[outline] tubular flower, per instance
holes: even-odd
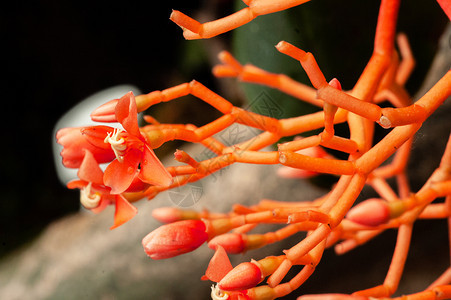
[[[103,185],[103,173],[93,155],[90,151],[85,150],[84,158],[77,174],[80,180],[74,180],[68,183],[67,186],[72,189],[76,188],[80,189],[80,201],[83,206],[95,213],[99,213],[109,205],[114,203],[115,207],[114,224],[110,229],[113,229],[123,224],[135,216],[138,210],[121,195],[112,195],[110,192],[110,188]]]
[[[84,158],[85,150],[87,150],[94,155],[96,161],[100,163],[104,163],[112,161],[115,156],[111,148],[107,147],[99,147],[91,143],[87,137],[83,133],[83,128],[77,127],[79,128],[64,128],[59,130],[56,135],[57,142],[64,147],[61,152],[62,160],[64,166],[70,168],[79,168]]]
[[[185,220],[161,226],[147,235],[142,241],[144,249],[148,256],[153,259],[163,259],[173,257],[182,254],[190,252],[196,249],[208,239],[208,235],[206,232],[206,226],[204,222],[199,220]]]
[[[123,126],[124,130],[105,126],[88,127],[83,130],[83,133],[89,136],[89,141],[93,144],[102,147],[109,146],[116,159],[111,162],[106,169],[103,177],[103,181],[106,186],[111,187],[111,194],[120,194],[128,189],[138,173],[138,178],[144,182],[153,185],[166,186],[170,185],[172,181],[172,177],[156,156],[153,151],[146,142],[139,130],[136,103],[132,92],[129,92],[117,101],[115,108],[115,112],[116,120]]]

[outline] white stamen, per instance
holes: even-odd
[[[212,285],[211,290],[212,290],[211,293],[212,300],[225,300],[229,298],[229,295],[228,295],[221,290],[219,288],[217,284],[216,285]]]
[[[89,184],[80,191],[80,201],[83,206],[88,209],[92,209],[98,207],[100,203],[101,197],[100,195],[91,193],[91,188],[92,184],[90,181]]]
[[[116,127],[112,133],[110,132],[108,133],[106,138],[105,138],[104,142],[110,144],[113,151],[114,151],[115,155],[119,162],[123,162],[124,151],[126,150],[127,146],[126,146],[124,138],[120,137],[119,138],[120,133],[124,130],[120,129],[117,129]]]

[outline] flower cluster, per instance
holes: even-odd
[[[116,228],[131,219],[137,212],[136,208],[127,200],[127,193],[142,192],[152,185],[161,186],[169,186],[172,181],[172,177],[156,156],[141,133],[138,126],[136,102],[133,93],[129,92],[119,99],[113,101],[93,112],[92,117],[93,121],[118,122],[123,129],[100,125],[80,128],[63,128],[57,132],[57,142],[64,147],[61,153],[64,165],[69,168],[78,168],[78,174],[79,180],[73,180],[66,185],[70,188],[79,188],[81,192],[80,200],[84,207],[97,213],[101,211],[110,204],[114,204],[116,209],[112,228]],[[109,163],[104,172],[100,168],[100,163]]]
[[[317,299],[384,299],[392,296],[400,282],[409,249],[414,224],[419,219],[451,219],[451,141],[450,137],[439,166],[419,191],[411,191],[406,167],[416,132],[451,94],[451,71],[447,72],[430,90],[414,103],[404,86],[415,63],[406,36],[396,34],[396,25],[400,0],[382,0],[377,23],[373,55],[351,91],[343,91],[337,78],[327,81],[313,55],[283,40],[275,47],[279,52],[298,61],[309,77],[312,87],[294,80],[283,74],[274,74],[250,65],[243,65],[227,52],[220,52],[219,57],[221,63],[212,70],[217,77],[235,77],[242,81],[272,87],[318,107],[319,112],[285,119],[277,119],[257,114],[235,106],[197,81],[138,96],[129,93],[98,108],[91,115],[94,121],[119,123],[121,128],[102,126],[61,129],[57,135],[58,142],[64,146],[62,156],[65,167],[78,168],[78,180],[68,182],[68,188],[81,188],[81,204],[96,213],[111,203],[116,206],[114,228],[136,215],[136,208],[129,202],[146,197],[150,199],[162,191],[196,181],[234,163],[282,165],[278,174],[283,177],[307,178],[321,174],[332,174],[339,179],[328,193],[319,198],[301,202],[283,202],[275,200],[264,200],[248,207],[236,203],[230,213],[199,212],[172,207],[155,209],[153,216],[165,224],[148,234],[142,242],[145,251],[151,259],[165,259],[192,251],[206,243],[215,252],[202,279],[214,282],[211,293],[212,299],[244,299],[267,300],[283,297],[300,287],[314,272],[327,248],[334,248],[337,254],[342,254],[364,244],[389,229],[396,230],[398,235],[392,261],[383,284],[348,295],[336,294],[300,296],[298,300]],[[303,4],[306,0],[245,1],[248,7],[227,17],[202,24],[178,11],[173,11],[170,19],[182,28],[186,39],[209,38],[240,26],[259,16]],[[155,104],[173,100],[189,94],[196,96],[222,113],[221,117],[201,127],[188,124],[162,124],[150,117],[144,118],[151,124],[138,127],[137,114]],[[199,162],[180,149],[174,155],[181,165],[165,168],[151,150],[174,139],[203,145],[216,155]],[[242,253],[282,241],[300,232],[306,232],[305,238],[276,256],[270,256],[232,266],[227,255]],[[451,299],[451,266],[424,290],[397,299]],[[245,141],[229,146],[222,144],[214,135],[236,123],[258,129],[261,133]],[[277,143],[283,137],[299,136],[313,130],[319,130],[318,134],[277,144],[277,151],[264,151],[266,147]],[[365,186],[372,188],[379,196],[355,204]],[[254,228],[267,223],[281,225],[280,229],[263,233],[251,233]],[[390,129],[380,141],[374,142],[374,126]],[[350,136],[338,136],[334,129],[336,124],[346,124]],[[450,16],[450,1],[438,0],[444,11]],[[289,272],[293,266],[303,266],[297,274],[290,278]],[[346,160],[329,155],[327,149],[340,152]],[[108,163],[104,173],[98,165],[102,163]],[[396,188],[389,184],[389,179],[396,179]],[[391,107],[379,106],[384,101],[390,102]],[[397,39],[399,52],[394,45]]]

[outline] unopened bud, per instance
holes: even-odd
[[[217,246],[220,245],[224,248],[227,253],[234,254],[242,253],[245,249],[245,242],[244,242],[241,234],[235,233],[227,233],[215,237],[208,243],[208,247],[214,250],[216,250]]]
[[[371,198],[360,203],[351,209],[349,211],[346,217],[347,219],[359,224],[367,226],[377,226],[385,223],[390,220],[390,210],[387,202],[383,200],[375,198]]]
[[[249,262],[245,262],[238,265],[225,276],[218,284],[218,285],[221,290],[230,291],[244,290],[255,287],[259,283],[262,281],[262,273],[260,269],[256,264]]]
[[[143,247],[148,256],[153,259],[163,259],[173,257],[182,254],[190,252],[196,249],[208,239],[205,223],[199,220],[185,220],[161,226],[147,235],[142,241]]]
[[[182,219],[182,213],[180,209],[173,207],[159,207],[161,208],[157,208],[152,211],[152,216],[157,220],[163,223],[172,223],[178,221]]]
[[[117,122],[115,111],[116,106],[119,100],[120,99],[114,99],[100,106],[94,110],[91,114],[91,119],[96,122]]]
[[[329,82],[329,85],[339,90],[342,90],[341,84],[338,79],[334,78]]]
[[[152,211],[152,216],[159,221],[163,223],[172,223],[177,221],[186,220],[201,220],[202,216],[209,213],[201,212],[203,213],[193,210],[184,210],[174,207],[160,207],[162,208],[157,208]]]

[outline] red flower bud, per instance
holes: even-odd
[[[241,234],[233,233],[227,233],[218,236],[214,238],[208,243],[208,247],[214,250],[216,250],[217,246],[220,245],[225,249],[227,253],[234,254],[242,253],[245,249],[245,242],[244,242]]]
[[[255,287],[259,283],[262,281],[262,273],[260,269],[256,264],[249,262],[245,262],[238,265],[226,275],[222,279],[218,284],[218,287],[222,290],[229,291],[233,291],[244,290]]]
[[[371,198],[360,203],[351,209],[349,211],[346,217],[347,219],[359,224],[367,226],[377,226],[385,223],[389,221],[390,217],[390,212],[389,207],[387,202],[383,200],[375,198]]]
[[[339,90],[342,90],[341,83],[337,80],[339,79],[333,78],[329,83],[329,85]]]
[[[114,99],[102,105],[94,110],[91,114],[91,118],[93,121],[100,122],[117,122],[117,119],[115,113],[116,106],[119,100],[120,99]]]
[[[182,219],[182,211],[177,208],[173,207],[159,207],[161,208],[157,208],[152,211],[152,216],[159,221],[163,223],[172,223],[178,221]]]
[[[185,220],[161,226],[147,235],[142,241],[144,249],[148,256],[153,259],[163,259],[172,257],[189,252],[193,251],[205,242],[208,238],[205,223],[199,220]]]

